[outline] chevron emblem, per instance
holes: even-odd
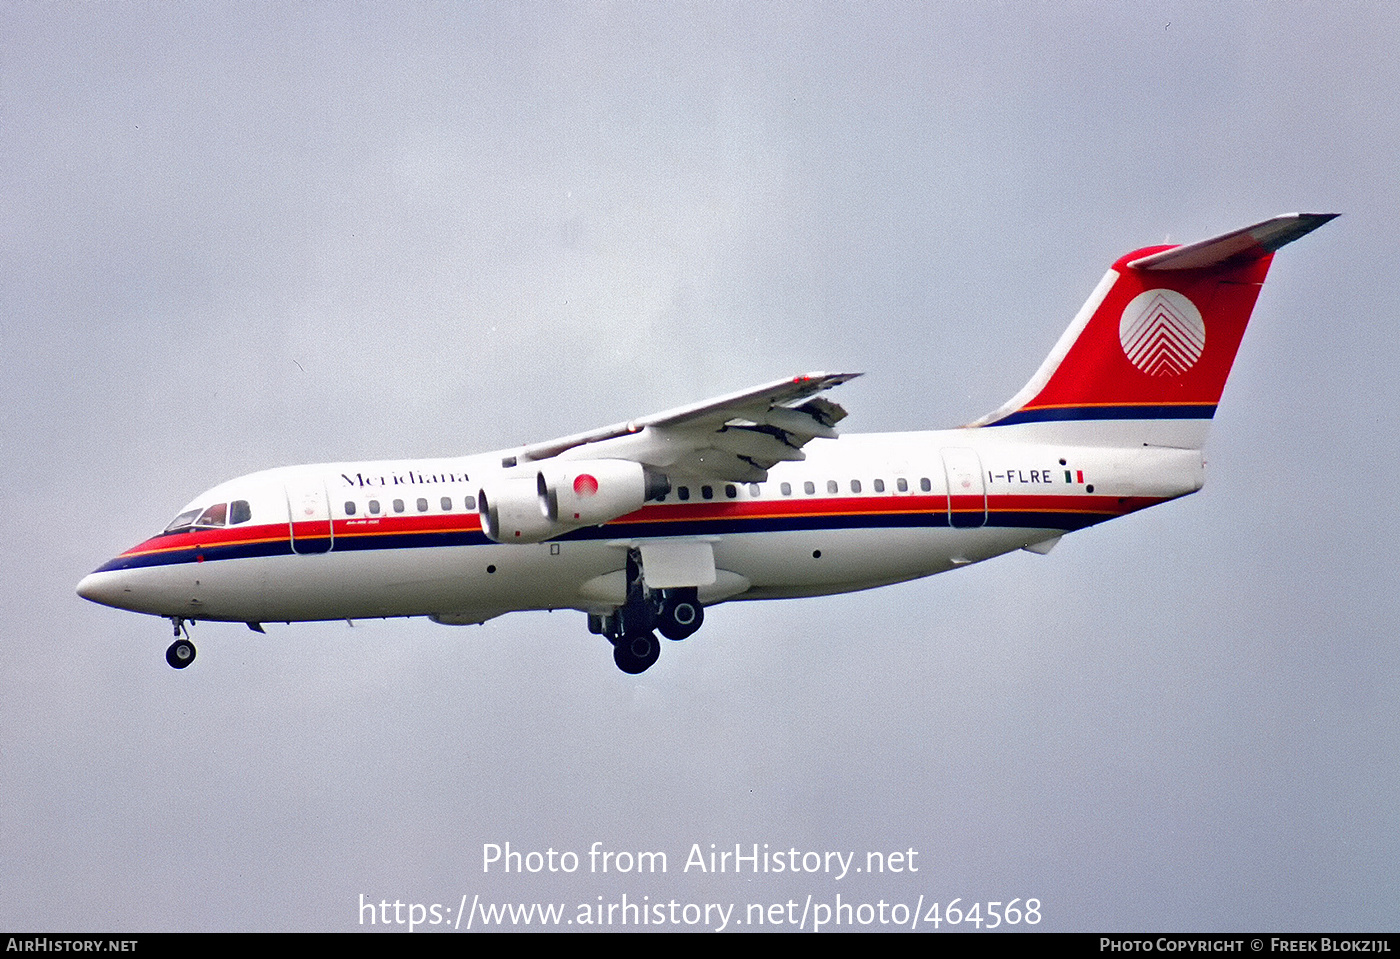
[[[1120,321],[1119,338],[1125,355],[1136,368],[1151,376],[1175,377],[1183,374],[1196,363],[1205,348],[1206,330],[1200,312],[1185,295],[1170,289],[1153,289],[1139,294],[1125,307]]]

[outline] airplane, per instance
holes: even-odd
[[[589,631],[610,641],[616,666],[626,674],[641,674],[658,660],[661,636],[681,641],[702,626],[705,608],[720,603],[837,594],[918,579],[1017,550],[1047,554],[1063,535],[1198,491],[1204,480],[1203,444],[1274,252],[1335,218],[1336,214],[1287,214],[1192,244],[1149,246],[1115,261],[1031,380],[1003,406],[960,429],[837,436],[846,410],[821,394],[861,374],[812,372],[587,432],[486,454],[426,460],[352,462],[271,469],[224,482],[196,497],[158,534],[105,563],[78,583],[77,594],[93,602],[170,619],[175,637],[165,658],[179,670],[196,658],[187,624],[203,621],[240,622],[262,634],[264,623],[421,616],[446,625],[478,624],[512,611],[570,609],[586,613]]]

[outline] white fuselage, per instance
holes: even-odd
[[[501,453],[451,459],[330,464],[268,470],[223,483],[192,501],[185,514],[242,502],[249,517],[235,523],[238,509],[225,510],[225,524],[170,531],[131,549],[83,580],[81,595],[108,605],[167,617],[252,623],[425,615],[448,624],[476,623],[514,610],[570,608],[603,614],[625,602],[627,552],[641,547],[664,559],[668,548],[687,561],[703,552],[697,588],[700,603],[841,593],[926,576],[1021,548],[1047,550],[1061,534],[1198,490],[1204,474],[1198,449],[1075,447],[1016,442],[1015,431],[961,430],[847,436],[810,442],[805,461],[778,464],[763,483],[745,484],[673,476],[667,496],[623,517],[536,543],[493,542],[484,535],[476,504],[482,484],[503,473]]]

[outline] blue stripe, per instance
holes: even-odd
[[[302,547],[300,551],[293,551],[288,539],[233,545],[214,545],[131,556],[118,557],[99,567],[96,572],[258,557],[325,554],[326,537],[299,537],[297,541]],[[493,542],[479,531],[418,532],[372,536],[342,536],[336,539],[333,551],[338,553],[364,550],[486,545]]]
[[[729,517],[616,524],[575,530],[551,540],[581,542],[627,538],[643,538],[750,533],[866,529],[929,529],[950,527],[947,511],[913,513],[867,513],[757,517]],[[262,557],[295,555],[288,539],[254,543],[190,548],[113,559],[99,567],[96,572]],[[494,545],[493,541],[477,530],[449,532],[411,532],[365,536],[341,536],[336,539],[333,552]],[[1076,530],[1112,519],[1122,514],[1086,512],[992,511],[984,527]],[[318,544],[324,544],[325,537],[304,540],[303,552],[314,554]],[[976,514],[959,514],[960,520],[972,520],[981,529]]]
[[[1217,408],[1215,404],[1198,404],[1192,405],[1142,406],[1102,406],[1023,409],[986,426],[998,426],[1037,422],[1121,420],[1165,420],[1212,419]]]
[[[285,555],[292,555],[289,540],[266,542],[174,550],[133,556],[120,556],[100,566],[95,572],[100,572],[180,564],[196,562],[200,556],[206,561]]]

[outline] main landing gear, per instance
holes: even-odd
[[[642,673],[659,659],[660,645],[654,633],[646,632],[614,639],[614,662],[622,672],[633,675]]]
[[[658,615],[658,627],[661,633],[669,639],[677,641],[686,639],[700,628],[704,619],[704,611],[697,598],[697,589],[687,588],[662,591],[660,607]]]
[[[171,617],[174,632],[175,640],[166,651],[166,662],[175,669],[184,669],[192,663],[196,656],[196,649],[189,637],[189,633],[183,618],[177,617]]]
[[[703,624],[704,614],[695,587],[654,591],[646,587],[643,578],[639,550],[633,549],[628,551],[626,602],[608,615],[589,615],[590,632],[606,636],[612,644],[615,664],[622,672],[635,675],[644,672],[658,660],[661,651],[654,629],[671,640],[682,640],[693,634]]]

